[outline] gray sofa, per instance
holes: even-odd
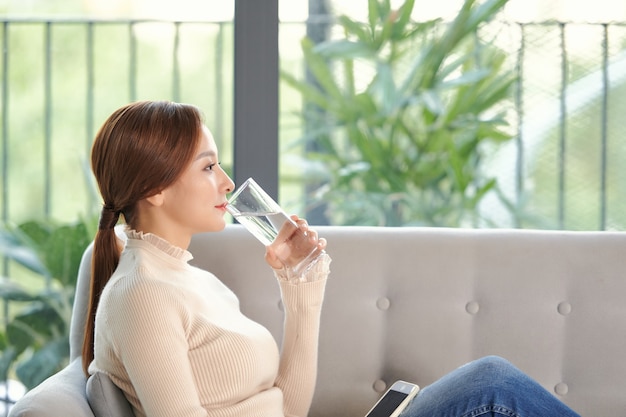
[[[626,416],[626,276],[626,233],[416,228],[318,227],[319,234],[329,239],[328,251],[333,257],[322,320],[318,384],[310,417],[361,417],[389,384],[399,378],[424,386],[466,362],[485,355],[497,355],[507,358],[584,416],[597,417]],[[280,341],[282,317],[278,288],[263,258],[263,247],[239,225],[231,225],[222,233],[197,235],[190,248],[196,265],[214,272],[239,295],[243,311],[269,328]],[[80,370],[80,352],[90,254],[87,250],[80,273],[71,339],[73,361],[67,368],[28,393],[12,409],[10,416],[51,416],[64,417],[93,416],[85,394],[86,381]],[[99,414],[121,417],[126,411],[114,408],[107,399],[120,393],[106,386],[106,378],[90,390],[100,409]]]

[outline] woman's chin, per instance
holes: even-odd
[[[212,224],[207,226],[204,231],[205,232],[218,232],[224,230],[226,226],[226,222],[223,218],[221,221],[217,221],[212,223]]]

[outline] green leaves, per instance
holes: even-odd
[[[47,272],[37,253],[32,248],[32,242],[25,233],[24,233],[18,228],[12,229],[0,230],[0,253],[6,257],[14,261],[32,271],[41,275],[45,275]]]
[[[36,386],[49,376],[61,370],[65,366],[66,362],[58,359],[69,357],[69,345],[66,337],[58,337],[49,341],[42,348],[35,351],[32,356],[17,365],[16,370],[16,374],[21,382],[29,389]]]
[[[14,279],[0,278],[0,297],[10,303],[11,316],[4,333],[0,333],[0,344],[6,347],[0,356],[0,371],[6,372],[13,367],[20,381],[28,388],[34,387],[66,364],[69,356],[69,335],[72,306],[79,265],[84,251],[92,239],[93,228],[90,221],[81,221],[70,224],[58,224],[46,221],[30,221],[17,226],[0,228],[0,254],[31,272],[33,276],[41,281],[35,288],[26,287]]]
[[[31,221],[23,224],[12,231],[13,236],[20,241],[23,248],[28,248],[37,258],[42,260],[40,266],[45,265],[44,270],[31,268],[34,272],[38,272],[42,275],[48,275],[63,285],[71,284],[75,282],[79,264],[84,250],[91,240],[91,236],[88,232],[88,226],[83,221],[68,225],[57,225],[53,223],[45,222]]]
[[[479,203],[484,196],[497,189],[497,179],[485,177],[479,169],[484,146],[510,140],[503,111],[515,78],[513,72],[504,68],[505,54],[478,34],[480,26],[494,17],[507,0],[466,1],[455,19],[447,25],[440,21],[413,22],[410,17],[415,1],[407,0],[395,11],[387,0],[368,0],[369,17],[366,23],[354,21],[344,15],[338,19],[346,36],[316,45],[306,38],[302,44],[306,64],[315,81],[312,85],[284,72],[283,79],[300,93],[313,111],[304,114],[308,126],[314,126],[306,139],[315,142],[319,152],[307,154],[308,159],[326,164],[327,183],[314,194],[317,200],[328,203],[328,215],[334,224],[362,224],[395,225],[421,224],[445,226],[459,226],[473,220]]]

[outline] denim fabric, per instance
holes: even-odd
[[[489,356],[470,363],[459,368],[432,384],[422,389],[399,417],[475,417],[479,416],[512,417],[558,417],[580,416],[557,398],[506,360],[495,356]]]

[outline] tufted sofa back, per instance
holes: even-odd
[[[415,228],[319,227],[318,232],[329,240],[328,251],[333,258],[322,318],[318,385],[310,417],[363,416],[387,385],[397,379],[409,380],[425,386],[462,364],[485,355],[499,355],[508,359],[581,414],[596,417],[626,416],[626,360],[623,355],[626,341],[626,233]],[[243,311],[270,329],[277,339],[281,338],[282,316],[278,287],[263,260],[264,248],[240,226],[229,226],[224,233],[197,235],[191,246],[195,264],[216,274],[239,295]]]
[[[424,387],[460,365],[488,354],[507,358],[582,415],[597,417],[626,416],[626,361],[623,354],[626,343],[626,233],[409,228],[329,227],[316,228],[329,242],[328,251],[333,259],[322,317],[318,383],[310,417],[362,417],[382,392],[395,379],[406,379]],[[239,296],[243,312],[268,327],[278,341],[282,338],[282,316],[278,286],[263,259],[264,248],[240,226],[234,224],[221,233],[200,234],[193,239],[190,250],[194,255],[193,263],[216,274]],[[95,417],[86,398],[86,380],[79,366],[91,255],[88,247],[79,274],[71,333],[71,364],[28,393],[12,409],[9,417]],[[100,416],[121,416],[126,402],[117,388],[103,384],[97,392]]]

